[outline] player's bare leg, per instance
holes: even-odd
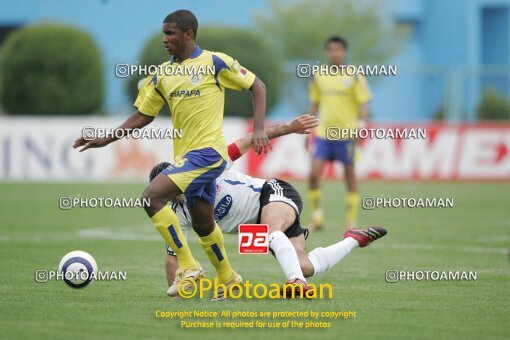
[[[208,235],[212,233],[215,227],[214,216],[214,206],[206,202],[201,199],[197,198],[195,202],[189,209],[191,215],[193,228],[200,238]]]
[[[269,245],[287,278],[285,295],[288,297],[295,296],[300,296],[305,293],[308,288],[306,284],[306,280],[301,269],[300,263],[295,249],[288,237],[283,232],[293,225],[297,217],[297,213],[291,206],[286,203],[280,202],[274,202],[268,204],[262,208],[260,223],[269,225]]]
[[[289,238],[296,251],[303,274],[306,278],[313,276],[314,272],[314,268],[311,262],[308,257],[308,253],[306,251],[306,242],[304,234],[295,237]]]
[[[323,159],[313,158],[309,178],[309,199],[311,211],[311,219],[310,228],[319,230],[323,228],[324,221],[321,198],[320,186],[320,182],[325,161]]]
[[[354,163],[344,165],[344,171],[347,189],[346,202],[346,220],[345,225],[346,229],[355,228],[357,224],[358,213],[359,211],[360,199],[358,191],[357,178],[356,180]]]
[[[208,203],[198,197],[189,210],[191,215],[193,228],[200,237],[199,241],[207,255],[211,263],[215,267],[218,277],[218,281],[226,286],[224,290],[221,286],[219,291],[213,293],[213,301],[218,301],[224,299],[224,292],[231,285],[238,283],[242,283],[242,277],[234,271],[229,262],[227,254],[225,250],[223,234],[221,230],[214,220],[214,210],[213,205]]]
[[[150,217],[154,216],[158,212],[170,201],[182,193],[175,183],[166,175],[160,173],[152,180],[143,192],[142,197],[146,199],[150,199],[150,205],[144,207],[145,210]]]
[[[165,174],[159,173],[150,183],[143,193],[143,198],[151,200],[149,206],[143,207],[153,222],[156,228],[166,242],[174,252],[178,260],[178,269],[176,273],[173,286],[177,287],[179,282],[184,279],[189,280],[197,280],[203,277],[203,271],[199,263],[194,258],[184,235],[182,232],[178,218],[174,211],[166,204],[178,195],[182,193],[175,183]],[[178,296],[178,289],[174,289],[168,293],[172,296]]]
[[[176,256],[171,255],[167,255],[165,259],[165,264],[166,274],[168,286],[169,287],[172,285],[175,279],[178,266],[178,261]]]

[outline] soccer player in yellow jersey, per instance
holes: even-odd
[[[223,172],[228,158],[226,142],[221,131],[223,117],[225,89],[243,90],[248,88],[252,91],[254,107],[254,128],[252,140],[256,153],[268,153],[270,146],[264,128],[266,91],[263,82],[232,58],[224,54],[202,50],[195,44],[198,22],[191,11],[179,10],[168,15],[163,21],[163,45],[171,56],[169,61],[161,65],[159,72],[143,82],[135,106],[138,110],[117,129],[125,130],[144,127],[151,122],[166,102],[170,106],[174,129],[182,129],[182,139],[173,139],[175,161],[152,181],[143,194],[144,198],[150,199],[150,206],[144,207],[159,233],[175,252],[180,264],[176,277],[183,282],[183,289],[192,285],[191,280],[199,280],[203,275],[203,270],[192,254],[180,227],[178,217],[166,203],[180,194],[184,193],[192,219],[193,228],[200,237],[200,243],[217,272],[219,282],[225,284],[226,289],[232,284],[242,282],[242,278],[230,266],[224,246],[223,236],[214,219],[213,207],[216,191],[215,179]],[[95,147],[101,147],[113,142],[116,138],[97,138],[91,141],[80,138],[73,143],[75,148],[83,146],[80,151]],[[222,300],[223,290],[213,293],[213,300]],[[190,70],[197,71],[189,75]]]
[[[366,126],[368,107],[367,105],[371,98],[371,94],[365,79],[360,76],[351,76],[344,74],[329,74],[323,73],[314,75],[309,87],[309,95],[312,106],[308,112],[312,115],[319,115],[320,124],[316,131],[316,136],[312,150],[312,165],[309,177],[309,196],[312,213],[311,227],[317,229],[323,228],[323,212],[321,204],[320,180],[325,161],[338,161],[344,164],[344,172],[347,185],[346,210],[345,228],[350,228],[356,226],[360,198],[356,181],[354,163],[355,140],[337,140],[338,134],[330,129],[354,129]],[[335,35],[327,40],[325,46],[330,65],[345,65],[347,46],[346,40]]]

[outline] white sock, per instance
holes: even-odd
[[[274,253],[276,258],[284,272],[288,280],[292,280],[298,278],[306,282],[306,281],[302,272],[296,250],[288,238],[282,231],[276,231],[269,234],[269,246]]]
[[[325,248],[320,247],[313,250],[307,255],[312,264],[314,268],[314,275],[321,273],[331,268],[340,261],[348,254],[354,249],[360,245],[353,237],[348,237],[343,240],[337,243],[332,245]]]

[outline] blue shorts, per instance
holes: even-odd
[[[166,175],[178,186],[185,195],[187,207],[190,208],[195,202],[196,198],[200,198],[210,204],[214,205],[216,193],[216,178],[221,175],[228,163],[212,148],[203,148],[205,149],[193,150],[187,153],[182,157],[177,157],[172,164],[161,172]]]
[[[355,141],[349,140],[327,140],[316,137],[314,144],[313,159],[322,159],[328,161],[339,161],[345,164],[353,164],[354,160]]]

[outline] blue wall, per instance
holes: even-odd
[[[510,2],[506,0],[394,0],[392,8],[393,20],[412,28],[410,36],[403,49],[393,62],[399,64],[399,79],[385,81],[375,89],[379,95],[383,93],[385,98],[376,98],[372,106],[376,119],[393,121],[432,118],[441,106],[445,106],[447,116],[452,120],[465,119],[471,120],[475,118],[476,108],[485,87],[491,85],[510,98],[509,86],[510,78],[510,25],[509,18]],[[496,66],[488,72],[497,76],[487,78],[481,66]],[[387,103],[387,97],[398,92],[398,103]]]

